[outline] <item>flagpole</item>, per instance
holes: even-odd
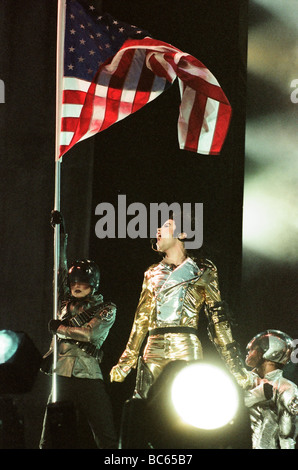
[[[60,211],[61,176],[61,170],[62,158],[59,159],[60,141],[61,116],[62,94],[63,71],[64,55],[65,18],[66,4],[66,0],[58,0],[57,7],[57,35],[56,58],[56,116],[55,139],[55,183],[54,206],[54,210]],[[58,274],[60,259],[60,225],[56,223],[54,230],[54,261],[53,298],[53,319],[57,319],[58,305]],[[57,385],[56,374],[55,371],[52,375],[52,402],[57,402]],[[53,355],[53,370],[56,370],[57,358],[57,338],[54,334]]]

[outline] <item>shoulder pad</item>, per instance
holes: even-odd
[[[160,263],[154,263],[156,264],[152,264],[145,272],[144,277],[149,279],[150,278],[152,277],[154,269],[158,266],[159,266]]]
[[[214,263],[211,261],[207,259],[202,259],[200,260],[199,260],[197,264],[198,264],[199,268],[204,270],[208,268],[212,270],[216,271],[217,269]]]

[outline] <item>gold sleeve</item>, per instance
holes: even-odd
[[[149,322],[152,309],[152,301],[153,297],[149,271],[146,271],[144,279],[142,289],[135,315],[132,328],[125,350],[119,359],[118,364],[113,367],[110,373],[111,381],[122,382],[131,370],[131,369],[136,367],[138,359],[139,352],[149,327]]]
[[[221,295],[219,287],[217,267],[210,261],[206,259],[203,265],[204,271],[200,281],[204,283],[205,297],[205,302],[206,306],[205,310],[209,321],[209,329],[212,342],[217,346],[223,347],[232,342],[233,342],[233,338],[230,325],[228,320],[219,315],[219,310],[213,307],[221,303]]]
[[[206,279],[208,275],[208,281],[205,285],[205,293],[206,311],[209,322],[208,330],[210,339],[211,339],[228,368],[239,384],[243,388],[251,387],[251,379],[242,361],[240,349],[233,336],[228,314],[228,308],[224,301],[222,303],[219,287],[217,269],[210,261],[210,266],[207,267],[206,272]]]
[[[213,307],[221,302],[221,295],[219,287],[217,267],[210,261],[206,259],[202,266],[205,269],[199,283],[204,285],[205,303],[205,309],[209,322],[209,334],[213,343],[217,346],[224,346],[233,341],[230,325],[228,321],[222,321],[223,319],[219,317],[217,309]]]

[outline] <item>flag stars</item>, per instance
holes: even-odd
[[[65,68],[69,76],[74,76],[76,73],[88,80],[112,53],[114,46],[118,48],[118,42],[122,44],[123,39],[127,31],[126,25],[115,19],[107,18],[107,23],[105,20],[105,15],[99,15],[90,0],[86,6],[69,12],[66,19],[67,25],[67,38],[66,51],[68,55],[66,59]],[[137,27],[127,25],[129,32],[136,32]],[[73,0],[76,6],[78,1]],[[98,19],[101,24],[97,24]]]

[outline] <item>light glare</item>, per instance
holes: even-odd
[[[239,404],[239,399],[238,392],[234,383],[227,373],[217,367],[207,364],[193,364],[186,367],[181,371],[177,375],[173,382],[171,394],[173,404],[178,414],[184,422],[198,428],[205,429],[214,429],[219,428],[229,423],[234,417],[237,411]]]
[[[2,364],[6,362],[14,355],[17,350],[19,343],[19,339],[17,335],[17,334],[12,331],[7,330],[3,330],[1,331],[0,332],[0,364]]]

